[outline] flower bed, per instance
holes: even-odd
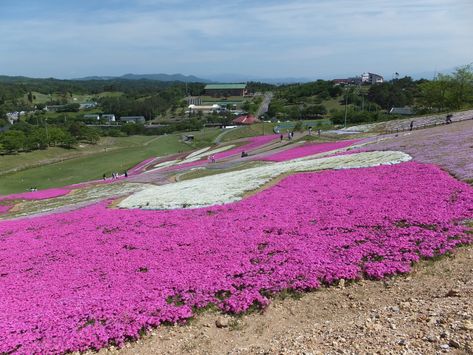
[[[322,143],[308,144],[301,146],[285,150],[259,159],[260,160],[280,162],[289,160],[308,156],[331,151],[347,147],[353,145],[361,140],[346,140],[336,142]]]
[[[129,176],[136,175],[144,171],[147,166],[157,159],[156,157],[151,157],[139,163],[127,171]]]
[[[186,164],[188,163],[197,161],[202,159],[205,157],[210,157],[211,155],[215,155],[222,152],[232,149],[235,145],[226,145],[228,146],[217,147],[214,149],[210,150],[206,150],[198,154],[196,154],[187,157],[181,162],[178,164]],[[201,162],[205,162],[203,159]]]
[[[248,153],[252,150],[254,150],[263,146],[279,138],[279,136],[274,134],[270,135],[266,135],[253,137],[249,138],[247,143],[243,145],[227,151],[215,154],[215,159],[218,160],[226,158],[233,155],[238,155],[244,151]]]
[[[157,209],[192,208],[232,202],[240,200],[245,193],[256,190],[280,175],[297,171],[308,171],[330,169],[338,169],[355,168],[388,164],[394,164],[410,160],[410,156],[401,152],[391,152],[374,152],[335,156],[317,159],[305,158],[266,165],[248,169],[230,172],[158,186],[151,186],[130,196],[120,203],[120,207],[129,208]]]
[[[7,212],[14,206],[10,205],[0,205],[0,215],[3,214],[9,213]]]
[[[396,165],[301,174],[290,176],[271,188],[240,202],[222,206],[190,210],[156,211],[107,209],[104,203],[71,212],[0,223],[0,352],[55,353],[105,347],[111,343],[122,344],[126,339],[137,338],[142,330],[166,322],[174,323],[191,317],[194,309],[214,304],[224,311],[240,313],[252,306],[265,307],[271,294],[285,289],[300,290],[313,289],[340,279],[378,278],[409,271],[412,263],[423,257],[442,255],[459,244],[471,242],[472,237],[458,221],[473,217],[473,189],[466,184],[457,181],[435,166],[410,162]]]
[[[20,193],[7,195],[5,196],[0,196],[0,201],[7,200],[37,200],[53,198],[66,195],[71,191],[70,189],[58,188],[52,188],[50,189],[41,190],[37,191]]]
[[[439,165],[459,179],[466,180],[473,180],[473,145],[472,141],[473,133],[473,120],[433,128],[410,132],[402,133],[381,138],[376,137],[377,141],[364,147],[369,150],[401,150],[413,156],[417,161]]]

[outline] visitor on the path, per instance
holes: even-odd
[[[125,169],[124,176],[125,178],[128,177],[128,174],[126,170]]]
[[[106,174],[104,172],[103,176],[103,180],[106,180]]]
[[[288,139],[289,140],[291,140],[291,132],[288,131],[287,133]]]
[[[321,135],[321,131],[319,128],[317,132],[318,134],[319,137]]]
[[[412,131],[413,130],[414,122],[415,121],[411,121],[410,124],[410,131]]]
[[[294,131],[291,131],[291,140],[294,136]]]
[[[312,127],[309,127],[308,131],[308,135],[311,136],[312,132]]]
[[[446,124],[448,124],[452,123],[452,119],[451,119],[453,115],[452,114],[448,114],[446,117]]]
[[[281,132],[280,136],[280,140],[282,143],[283,139],[283,135]]]
[[[211,162],[214,163],[215,163],[216,159],[215,161],[215,155],[211,155]]]

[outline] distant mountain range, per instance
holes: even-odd
[[[198,77],[193,75],[184,75],[179,73],[175,74],[134,74],[131,73],[119,76],[90,76],[66,80],[88,81],[95,80],[145,80],[167,82],[210,83],[242,83],[250,81],[272,84],[277,84],[304,83],[314,81],[318,79],[329,80],[336,78],[352,77],[356,75],[330,75],[316,74],[312,77],[268,77],[229,73],[204,75],[205,78]],[[437,73],[449,74],[453,72],[454,68],[437,70],[413,73],[401,73],[401,78],[405,75],[411,76],[414,79],[422,79],[420,78],[432,79]],[[32,78],[21,76],[12,76],[0,75],[0,82],[13,82],[29,80],[35,80],[38,78]],[[393,79],[393,74],[384,76],[386,81]],[[65,80],[63,79],[55,79],[58,80]]]
[[[210,83],[211,81],[206,79],[195,77],[197,76],[189,75],[188,76],[181,74],[130,74],[132,73],[119,76],[91,76],[80,78],[72,79],[75,80],[83,80],[81,81],[91,80],[149,80],[169,82],[175,81],[184,82],[193,82]]]
[[[82,78],[77,78],[73,80],[144,80],[150,80],[170,82],[170,81],[189,82],[212,83],[225,83],[246,82],[251,81],[262,82],[272,84],[300,83],[314,80],[316,79],[288,77],[284,78],[266,78],[252,75],[230,74],[224,74],[210,75],[206,76],[206,79],[192,75],[174,74],[164,74],[127,74],[120,76],[90,76]]]
[[[270,78],[261,76],[249,75],[226,73],[227,74],[222,74],[206,75],[206,77],[214,82],[232,83],[233,82],[237,83],[240,82],[249,82],[247,81],[261,82],[271,84],[280,84],[299,83],[303,83],[318,80],[314,78],[300,77],[274,77]]]

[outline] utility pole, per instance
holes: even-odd
[[[48,146],[49,144],[49,137],[47,125],[47,118],[45,118],[45,128],[47,140],[48,142]]]
[[[347,110],[348,94],[348,86],[346,87],[345,96],[345,106],[344,123],[344,128],[348,127],[347,126]]]

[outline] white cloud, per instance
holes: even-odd
[[[70,63],[78,71],[95,70],[95,74],[110,74],[110,68],[121,72],[144,71],[192,72],[196,74],[235,71],[248,74],[259,74],[279,76],[293,75],[302,76],[311,68],[324,68],[332,73],[354,71],[364,66],[379,63],[380,70],[387,70],[403,62],[403,68],[396,67],[396,71],[431,69],[432,65],[443,67],[468,63],[473,57],[471,39],[473,4],[468,0],[420,0],[414,1],[368,0],[361,2],[357,0],[328,0],[316,1],[302,0],[289,2],[269,1],[240,1],[225,3],[215,1],[199,2],[160,0],[108,1],[108,6],[89,11],[70,11],[65,4],[50,14],[46,11],[33,18],[20,19],[6,17],[0,21],[0,50],[10,55],[0,57],[0,66],[18,74],[27,69],[28,62],[24,56],[33,51],[39,60],[51,63],[51,74]],[[412,62],[397,59],[409,53]],[[338,68],[339,63],[345,63],[349,68]],[[93,55],[93,63],[83,61]]]

